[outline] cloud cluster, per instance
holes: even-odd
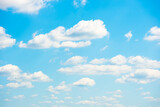
[[[71,91],[73,86],[81,86],[85,87],[90,86],[94,86],[96,84],[94,80],[89,78],[83,78],[71,84],[65,84],[65,81],[61,82],[58,86],[54,87],[51,85],[48,87],[48,91],[54,93],[55,94],[59,94],[61,92],[67,91]]]
[[[38,13],[40,9],[44,8],[48,2],[53,1],[58,1],[56,0],[0,0],[0,9],[5,10],[10,10],[10,8],[13,12],[20,13],[25,13],[34,14]]]
[[[75,7],[84,6],[86,5],[87,1],[88,0],[73,0],[73,4]]]
[[[44,34],[40,34],[36,36],[33,37],[33,39],[28,41],[28,43],[23,43],[23,41],[20,42],[19,47],[22,48],[28,48],[39,49],[52,48],[50,47],[58,48],[63,47],[76,48],[83,47],[91,45],[91,41],[89,40],[95,39],[102,38],[109,35],[109,34],[103,22],[104,21],[98,20],[91,20],[87,21],[81,20],[83,21],[77,22],[79,23],[73,26],[73,27],[69,29],[65,29],[65,28],[61,26],[53,30],[48,33]]]
[[[7,34],[6,33],[4,28],[2,27],[0,27],[0,49],[8,47],[13,47],[11,46],[15,45],[16,41],[16,39],[11,38],[11,35]]]
[[[122,76],[115,81],[121,83],[130,82],[134,82],[144,84],[152,82],[156,80],[160,79],[160,61],[148,59],[148,58],[140,56],[131,56],[127,58],[127,57],[120,55],[118,55],[109,59],[103,58],[91,60],[89,63],[83,63],[73,64],[73,66],[65,67],[58,69],[59,72],[61,72],[69,74],[73,74],[90,75],[115,75]],[[107,62],[108,60],[108,64]]]
[[[29,82],[49,82],[53,80],[51,79],[41,71],[36,72],[32,73],[22,73],[21,69],[17,66],[15,65],[9,64],[7,65],[1,66],[0,69],[0,74],[3,76],[7,76],[7,79],[10,81],[15,81],[19,83],[10,83],[6,85],[9,87],[17,88],[20,87],[25,87],[30,88],[34,86]]]

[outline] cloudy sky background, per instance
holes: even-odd
[[[0,106],[3,107],[84,107],[88,106],[93,107],[156,107],[160,106],[160,51],[160,16],[159,12],[160,8],[157,0],[105,0],[25,0],[0,0]]]

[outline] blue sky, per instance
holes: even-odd
[[[160,2],[157,0],[76,0],[21,0],[21,2],[18,0],[1,0],[0,3],[0,106],[3,107],[72,107],[148,107],[160,107],[160,80],[160,21],[159,6]]]

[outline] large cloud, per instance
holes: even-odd
[[[51,79],[41,71],[36,72],[32,73],[22,73],[22,72],[18,66],[10,64],[2,66],[0,68],[0,73],[2,76],[6,76],[9,78],[6,78],[10,81],[15,81],[19,83],[10,83],[6,85],[9,87],[17,88],[20,87],[24,87],[31,88],[33,87],[31,83],[29,82],[49,82],[53,80]]]
[[[151,28],[146,34],[144,38],[144,40],[152,41],[156,41],[160,42],[160,28],[156,26],[155,26]]]
[[[20,42],[19,47],[24,48],[28,48],[41,49],[54,47],[55,48],[66,47],[75,48],[88,46],[91,44],[90,40],[95,39],[102,38],[105,36],[109,35],[109,34],[103,22],[104,21],[98,20],[92,20],[86,21],[82,20],[77,24],[73,26],[73,27],[69,29],[65,29],[65,28],[61,26],[53,30],[48,33],[44,34],[40,34],[36,36],[33,37],[33,39],[28,41],[28,43],[23,43],[23,41]]]
[[[0,9],[5,10],[13,9],[12,10],[13,12],[22,13],[28,13],[33,14],[38,13],[40,9],[44,8],[49,1],[57,1],[55,0],[0,0]]]
[[[95,59],[90,61],[89,63],[81,63],[71,66],[67,67],[62,67],[57,71],[69,74],[73,74],[88,75],[111,75],[122,76],[115,81],[122,83],[129,82],[134,82],[144,84],[152,82],[156,80],[160,79],[160,61],[154,60],[141,56],[131,56],[127,58],[127,57],[121,55],[117,55],[117,56],[111,58],[106,60],[106,58]],[[106,62],[107,60],[109,61],[107,62]],[[105,65],[104,63],[105,62]]]
[[[0,27],[0,49],[8,47],[11,47],[15,44],[16,40],[16,39],[11,38],[11,35],[7,34],[6,33],[4,28],[2,27]]]
[[[160,71],[159,70],[147,69],[138,69],[134,72],[129,74],[127,74],[116,80],[116,81],[121,83],[128,82],[134,82],[144,84],[152,82],[158,79],[160,79]]]

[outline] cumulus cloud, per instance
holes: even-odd
[[[87,78],[83,78],[73,83],[74,86],[94,86],[95,85],[95,81],[93,79]]]
[[[88,0],[73,0],[73,3],[75,7],[84,6],[86,5],[87,1]]]
[[[42,71],[34,72],[33,74],[29,73],[22,73],[22,72],[18,66],[10,64],[6,64],[8,65],[1,66],[0,69],[0,74],[4,76],[7,76],[8,78],[8,80],[12,81],[16,81],[20,82],[25,81],[32,81],[43,82],[47,82],[52,81],[47,75],[43,74],[43,73]]]
[[[151,96],[147,97],[144,97],[144,99],[145,99],[152,102],[160,102],[160,98],[155,98]]]
[[[11,47],[14,45],[15,45],[16,41],[16,39],[11,38],[11,35],[7,34],[6,33],[4,28],[2,27],[0,27],[0,49],[4,48]]]
[[[150,95],[150,92],[143,92],[142,94],[143,96]]]
[[[155,26],[151,28],[146,34],[144,38],[144,40],[151,41],[156,41],[160,42],[160,28],[156,26]]]
[[[74,65],[83,63],[87,62],[86,58],[87,59],[86,57],[78,56],[74,56],[70,58],[63,64],[68,65]]]
[[[134,64],[136,67],[141,68],[155,68],[153,69],[157,68],[160,68],[160,61],[148,59],[148,58],[140,56],[134,56],[136,57],[132,56],[128,58],[128,62],[131,64]]]
[[[13,96],[14,99],[24,99],[26,97],[23,95],[16,95],[18,96]]]
[[[96,58],[91,61],[89,62],[92,64],[97,64],[95,65],[99,64],[103,64],[107,62],[107,59],[103,58],[98,59]]]
[[[76,65],[72,67],[67,67],[61,68],[57,71],[71,74],[75,74],[90,75],[110,75],[108,74],[113,75],[118,75],[122,73],[126,73],[132,70],[132,68],[130,66],[126,65],[95,65],[89,64],[86,64],[82,65]]]
[[[149,69],[136,69],[136,71],[132,73],[124,75],[120,78],[115,81],[122,83],[127,82],[134,82],[142,84],[144,84],[152,82],[158,79],[160,79],[160,71],[159,70]]]
[[[65,84],[65,81],[64,81],[62,82],[58,85],[59,86],[53,87],[51,84],[48,88],[48,91],[53,92],[51,93],[59,94],[59,92],[66,91],[70,91],[71,90],[71,86]]]
[[[125,36],[128,40],[129,42],[132,37],[132,34],[130,30],[126,35],[125,33]]]
[[[40,34],[36,36],[33,37],[33,39],[29,40],[28,43],[23,43],[23,41],[20,42],[19,47],[24,48],[42,49],[54,47],[54,48],[67,47],[72,48],[76,48],[83,47],[91,45],[91,44],[90,40],[95,39],[102,38],[109,35],[109,34],[103,22],[104,21],[98,20],[92,20],[86,21],[82,20],[77,24],[72,27],[73,28],[67,29],[66,29],[62,26],[59,27],[53,30],[48,33],[44,34]]]
[[[140,56],[131,56],[127,58],[127,57],[120,55],[118,55],[116,56],[106,60],[106,58],[96,59],[91,60],[89,63],[79,64],[74,65],[67,67],[62,67],[57,70],[60,72],[61,72],[69,74],[73,74],[88,75],[112,75],[121,76],[120,78],[116,79],[117,82],[122,83],[129,82],[133,82],[143,84],[149,83],[154,81],[160,79],[160,70],[159,72],[160,65],[160,61],[154,60],[152,60],[148,58]],[[108,62],[105,61],[109,60],[108,61]]]
[[[39,10],[47,6],[46,5],[46,4],[51,1],[58,1],[56,0],[1,0],[0,3],[0,9],[5,10],[10,10],[10,8],[13,12],[20,13],[24,13],[35,14],[39,12]]]
[[[24,87],[28,88],[32,88],[33,86],[31,82],[23,82],[19,83],[9,83],[5,86],[9,87],[14,88]]]
[[[15,82],[9,83],[5,86],[12,88],[17,88],[21,87],[30,88],[34,87],[31,82],[49,82],[53,80],[51,79],[41,71],[36,72],[32,73],[22,73],[21,69],[18,66],[10,64],[6,64],[8,65],[1,66],[0,69],[0,75],[2,76],[6,76],[9,81],[17,81]]]
[[[128,61],[127,60],[124,56],[120,55],[118,55],[110,59],[110,62],[114,64],[124,64]]]

